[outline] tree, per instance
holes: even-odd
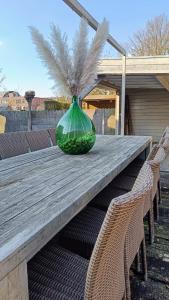
[[[145,28],[142,29],[138,31],[134,34],[132,39],[130,39],[129,46],[128,46],[130,54],[136,56],[147,56],[164,55],[168,55],[169,53],[169,21],[166,15],[160,15],[152,19],[146,23]]]

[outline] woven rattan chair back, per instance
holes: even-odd
[[[169,152],[169,137],[165,137],[162,145],[161,145],[164,149],[166,153],[166,156]]]
[[[41,131],[36,131],[26,132],[26,135],[29,146],[31,151],[35,151],[47,148],[51,146],[49,135],[47,131],[48,130],[39,130]]]
[[[166,127],[162,134],[161,138],[159,142],[159,145],[163,144],[163,143],[166,137],[167,138],[169,139],[169,127]]]
[[[147,160],[142,167],[137,177],[132,190],[134,191],[141,190],[145,190],[145,186],[147,186],[147,181],[152,181],[151,195],[149,197],[145,197],[143,212],[143,216],[145,216],[150,209],[152,209],[153,205],[153,198],[152,194],[153,192],[154,178],[154,174],[152,170],[150,160]],[[153,153],[148,156],[154,157],[154,153]]]
[[[85,291],[85,300],[102,300],[100,299],[109,300],[117,300],[122,299],[125,291],[124,263],[124,245],[126,234],[131,217],[136,208],[143,202],[142,197],[137,193],[133,192],[129,192],[112,200],[111,204],[110,204],[104,221],[99,234],[91,257],[87,274],[86,284]]]
[[[56,141],[55,130],[54,128],[49,128],[48,131],[51,141],[53,146],[56,145]]]
[[[160,146],[160,145],[157,144],[153,146],[149,154],[150,155],[148,155],[146,160],[149,160],[147,161],[152,160],[153,160]]]
[[[25,133],[26,132],[11,132],[13,133],[8,133],[0,134],[0,155],[1,159],[3,159],[15,156],[29,152],[29,145],[26,138]]]
[[[151,167],[148,162],[145,162],[136,180],[132,190],[136,194],[136,199],[141,198],[133,213],[131,217],[130,221],[126,235],[124,257],[125,267],[126,285],[127,299],[130,299],[130,292],[129,271],[131,266],[139,250],[141,244],[145,242],[144,230],[144,226],[143,222],[144,212],[146,204],[150,205],[152,201],[153,176],[153,171],[152,173]],[[144,255],[145,257],[145,252]]]
[[[167,155],[167,149],[168,145],[167,142],[164,142],[162,146],[160,147],[159,148],[153,160],[157,163],[158,163],[160,164],[164,159],[165,161],[165,159]]]
[[[160,146],[155,156],[154,155],[154,159],[150,160],[149,161],[149,165],[150,163],[153,173],[154,177],[153,192],[153,197],[155,194],[157,189],[157,185],[160,178],[160,165],[165,159],[167,155],[167,153],[165,149],[165,148]]]

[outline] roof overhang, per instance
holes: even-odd
[[[169,56],[156,56],[154,57],[130,57],[126,59],[126,88],[140,88],[140,89],[144,88],[150,89],[148,88],[155,89],[167,89],[169,92]],[[122,70],[121,59],[101,59],[98,69],[98,76],[101,80],[110,84],[115,87],[120,88],[121,86],[121,76]]]
[[[116,100],[116,96],[114,95],[90,95],[90,94],[84,98],[84,101],[114,101]]]

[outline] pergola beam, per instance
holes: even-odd
[[[169,91],[169,76],[165,74],[166,75],[156,75],[156,77],[157,79],[166,90]]]
[[[87,20],[89,25],[95,30],[97,30],[99,23],[97,21],[77,0],[63,0],[67,5],[81,17],[85,18]],[[120,45],[109,33],[107,40],[108,43],[112,46],[119,52],[123,55],[126,55],[126,52],[124,48],[120,46]]]
[[[121,123],[121,135],[124,135],[125,133],[125,95],[126,79],[126,56],[123,55],[122,58],[122,77],[121,94],[121,119],[120,117]]]

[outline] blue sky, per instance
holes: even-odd
[[[79,23],[79,17],[61,0],[0,0],[0,65],[6,77],[4,84],[7,90],[18,90],[22,95],[26,90],[31,89],[35,90],[37,96],[51,96],[57,94],[51,89],[53,82],[47,78],[46,70],[41,63],[36,52],[31,40],[28,28],[29,24],[35,26],[47,37],[50,32],[49,27],[52,22],[58,25],[62,30],[68,34],[70,43]],[[147,20],[164,13],[169,16],[169,0],[142,0],[138,1],[130,0],[117,1],[113,0],[80,0],[80,3],[100,22],[105,16],[109,22],[110,33],[123,45],[125,45],[134,32],[143,27]],[[104,53],[106,56],[115,55],[110,46],[106,46]]]

